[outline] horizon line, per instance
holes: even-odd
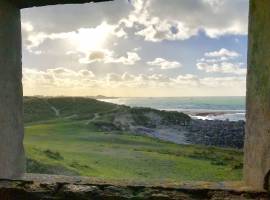
[[[245,96],[240,96],[242,95],[236,96],[231,95],[225,96],[218,96],[214,95],[202,96],[115,96],[97,95],[91,96],[87,95],[81,96],[77,95],[79,96],[73,95],[75,96],[63,95],[23,95],[23,97],[80,97],[91,98],[95,97],[95,98],[99,97],[110,98],[182,98],[199,97],[247,97]]]

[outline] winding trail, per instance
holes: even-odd
[[[88,125],[92,122],[99,118],[100,117],[99,113],[95,113],[93,118],[87,121],[85,124]]]
[[[53,106],[51,104],[50,107],[55,113],[56,117],[60,117],[60,110],[59,110]]]
[[[55,112],[56,117],[60,117],[60,110],[55,107],[46,100],[43,101],[47,104],[48,104],[49,108],[53,111]]]

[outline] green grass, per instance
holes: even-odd
[[[242,177],[242,152],[237,150],[216,148],[211,148],[200,146],[194,146],[178,145],[161,141],[151,138],[142,136],[138,136],[123,132],[116,131],[108,133],[100,131],[91,123],[86,125],[85,120],[57,119],[51,119],[50,113],[46,113],[45,117],[41,117],[40,120],[44,120],[49,117],[49,121],[32,122],[34,118],[29,117],[31,123],[26,124],[25,145],[28,159],[28,172],[90,176],[109,179],[123,179],[149,181],[177,181],[196,180],[211,181],[240,180]],[[69,103],[61,105],[61,111],[67,115],[72,114],[65,110]],[[105,109],[113,109],[113,106],[108,105]],[[50,102],[50,104],[57,106],[57,102]],[[89,113],[89,110],[85,112],[81,110],[80,112]]]

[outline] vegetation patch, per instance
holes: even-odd
[[[52,165],[45,163],[43,163],[39,161],[29,158],[27,158],[27,162],[26,169],[27,173],[33,173],[44,174],[48,174],[59,175],[59,174],[63,175],[72,176],[76,176],[81,175],[77,172],[72,170],[65,167],[60,164],[56,165]]]
[[[105,121],[101,121],[101,120],[99,121],[94,121],[93,123],[98,130],[105,131],[117,131],[121,130],[121,129],[111,122]]]
[[[59,152],[52,151],[48,149],[44,151],[43,151],[45,155],[49,158],[56,160],[64,160],[64,159]]]
[[[186,114],[174,111],[162,111],[149,108],[131,108],[130,111],[136,124],[148,127],[155,127],[157,124],[157,122],[162,125],[186,125],[190,124],[191,118],[187,115]],[[147,116],[149,113],[157,116],[161,119],[155,121],[151,120],[151,118]]]

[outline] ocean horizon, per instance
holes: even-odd
[[[176,111],[185,113],[196,119],[211,120],[225,120],[234,121],[245,120],[245,96],[211,96],[199,97],[194,97],[118,97],[99,99],[99,100],[112,103],[134,107],[147,107],[156,109],[161,110]]]

